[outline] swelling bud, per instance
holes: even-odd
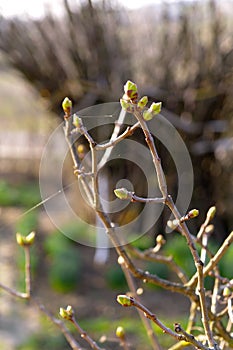
[[[67,97],[63,100],[62,105],[62,107],[65,114],[70,114],[72,107],[72,101]]]
[[[18,244],[18,245],[23,246],[30,246],[34,243],[35,237],[35,233],[34,231],[30,233],[26,236],[21,235],[20,233],[16,233],[16,240]]]
[[[114,190],[114,195],[115,193],[116,197],[122,200],[132,199],[132,193],[130,192],[125,188],[119,188]]]
[[[136,102],[137,98],[138,98],[138,92],[137,85],[131,81],[129,79],[124,86],[124,90],[125,94],[132,102]]]

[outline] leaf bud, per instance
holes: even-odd
[[[115,193],[116,197],[122,200],[132,199],[132,193],[130,192],[125,188],[119,188],[114,190],[114,195]]]
[[[197,217],[199,214],[199,210],[197,209],[191,209],[193,210],[189,211],[187,215],[189,219],[191,219]]]
[[[150,107],[149,110],[150,111],[154,114],[152,115],[155,116],[155,115],[160,113],[161,111],[162,103],[160,102],[156,102],[158,103],[153,102]]]
[[[211,207],[210,207],[207,213],[207,215],[208,221],[214,220],[213,219],[216,213],[216,208],[217,207],[213,206]]]
[[[124,91],[125,93],[132,102],[135,102],[136,101],[138,97],[138,93],[137,86],[136,84],[129,80],[128,80],[124,86]]]
[[[62,105],[62,106],[64,113],[69,114],[71,111],[72,105],[72,101],[67,97],[63,100]]]
[[[60,313],[59,311],[60,316],[64,319],[71,320],[73,319],[74,313],[72,306],[68,305],[66,309],[62,308],[60,308]]]
[[[132,298],[126,295],[118,295],[117,298],[117,302],[123,306],[126,307],[132,306],[133,305],[133,301]]]
[[[179,223],[179,221],[175,219],[173,220],[169,220],[167,221],[167,225],[170,229],[174,230],[178,227]]]
[[[74,114],[73,117],[73,125],[78,129],[83,125],[82,123],[82,119],[76,114]]]
[[[147,105],[148,101],[148,97],[147,96],[143,96],[139,101],[137,105],[140,109],[142,109]]]
[[[133,105],[129,102],[123,98],[119,100],[121,101],[120,102],[122,109],[130,113],[133,113],[134,109]]]
[[[20,233],[16,233],[16,240],[18,244],[18,245],[23,246],[29,246],[33,244],[35,239],[35,232],[33,231],[26,236],[21,235]]]
[[[167,242],[166,241],[162,235],[160,233],[156,238],[156,243],[158,244],[163,245]]]
[[[229,287],[224,287],[223,292],[223,296],[226,297],[230,296],[231,295],[231,291]]]
[[[118,328],[117,326],[116,332],[116,336],[119,338],[124,339],[125,337],[125,332],[123,327],[119,326]]]
[[[146,109],[143,113],[143,119],[147,121],[151,120],[153,117],[153,113],[148,109],[147,111]]]

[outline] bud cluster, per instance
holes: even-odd
[[[124,86],[124,94],[122,98],[120,101],[121,107],[126,111],[130,113],[133,113],[136,109],[142,113],[144,120],[148,121],[150,120],[156,115],[160,113],[162,104],[161,102],[156,103],[154,102],[151,104],[150,108],[146,109],[146,106],[148,102],[148,96],[143,96],[138,102],[138,92],[137,85],[131,81],[129,79]]]

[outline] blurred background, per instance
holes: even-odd
[[[61,102],[66,95],[74,101],[76,111],[100,103],[118,101],[122,95],[124,83],[129,79],[136,82],[142,95],[148,95],[150,101],[162,101],[164,107],[162,113],[179,131],[191,155],[194,171],[194,191],[190,208],[197,207],[201,213],[196,222],[197,226],[201,224],[207,210],[212,204],[217,206],[213,244],[220,244],[232,228],[233,196],[233,36],[233,0],[179,1],[152,1],[148,2],[114,1],[57,0],[50,3],[40,1],[15,3],[0,1],[0,174],[0,211],[1,215],[0,244],[1,281],[8,285],[23,287],[23,257],[14,242],[15,231],[25,234],[33,230],[39,231],[38,239],[33,256],[33,267],[36,278],[36,294],[44,296],[44,301],[52,306],[52,311],[61,306],[72,303],[77,306],[84,326],[88,325],[94,335],[109,332],[111,338],[121,314],[115,315],[114,297],[117,293],[126,287],[123,277],[115,262],[116,258],[113,251],[105,266],[93,266],[94,250],[74,243],[59,233],[50,221],[42,206],[25,215],[20,215],[41,201],[38,181],[40,161],[43,149],[52,132],[62,121]],[[17,307],[11,298],[0,292],[0,335],[4,340],[3,349],[19,350],[56,348],[65,349],[65,344],[53,327],[31,310],[23,310],[24,306]],[[167,177],[170,193],[176,195],[176,176],[164,149],[159,144],[159,149]],[[161,232],[167,216],[160,217],[157,229],[146,240],[135,243],[142,248],[154,243],[154,236]],[[183,317],[187,305],[179,301],[174,309],[174,317]],[[162,266],[149,266],[162,276],[168,277],[169,272]],[[134,340],[137,336],[133,332],[135,328],[124,317],[123,322]],[[83,232],[86,228],[72,223],[68,229]],[[176,244],[177,260],[184,247],[177,239]],[[68,161],[67,176],[73,177],[71,165]],[[137,341],[139,350],[144,339],[142,333]],[[95,307],[83,294],[96,299]],[[169,311],[170,294],[164,294]],[[229,273],[229,265],[227,259],[223,268]],[[160,302],[153,302],[153,307],[161,308]],[[187,266],[189,257],[179,263]],[[110,326],[107,318],[115,319]],[[20,330],[24,324],[24,335]],[[18,318],[22,321],[19,329]],[[168,243],[167,254],[171,250]]]

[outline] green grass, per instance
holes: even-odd
[[[41,199],[40,194],[39,186],[37,182],[35,183],[28,183],[16,184],[8,183],[8,182],[4,180],[0,180],[0,206],[6,207],[11,206],[17,206],[22,207],[29,208],[40,202]]]

